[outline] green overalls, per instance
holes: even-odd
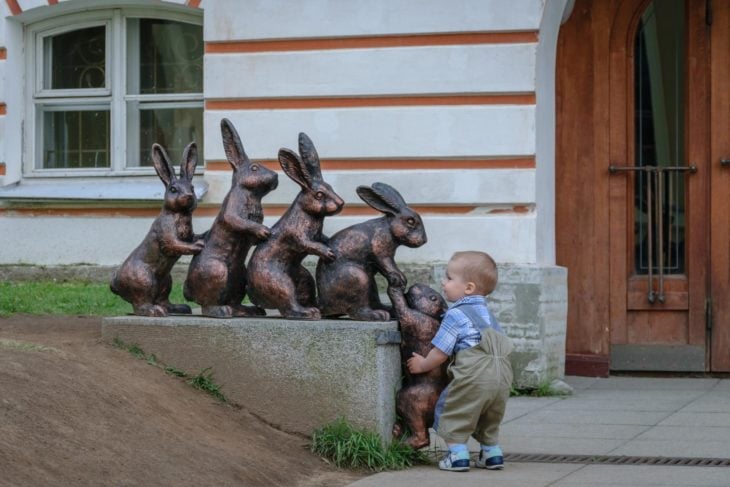
[[[513,379],[512,367],[508,357],[513,349],[512,341],[506,336],[488,327],[480,328],[482,337],[479,345],[457,352],[449,370],[449,376],[453,378],[449,384],[443,411],[440,416],[437,434],[448,443],[467,443],[469,436],[473,436],[481,445],[498,445],[499,427],[503,418]],[[478,324],[481,320],[476,317],[465,311],[474,324]]]

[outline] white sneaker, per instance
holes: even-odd
[[[468,456],[468,452],[466,452],[466,458],[459,458],[462,456],[451,454],[449,451],[439,462],[439,468],[442,470],[458,472],[464,472],[469,471],[470,465],[470,461]]]
[[[493,446],[487,454],[484,450],[480,450],[479,456],[475,464],[476,467],[491,470],[502,470],[504,467],[503,454],[501,448],[498,446]]]

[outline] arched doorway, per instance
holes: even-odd
[[[730,371],[730,308],[723,301],[730,301],[730,223],[726,222],[730,195],[730,169],[722,161],[730,157],[730,56],[730,2],[706,0],[639,0],[605,1],[577,0],[571,17],[560,30],[557,68],[556,215],[558,264],[569,268],[569,298],[566,373],[605,375],[611,370],[636,370],[685,372]]]

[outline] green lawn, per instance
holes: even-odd
[[[13,314],[64,315],[83,315],[110,316],[131,313],[132,309],[131,305],[112,293],[107,283],[65,282],[42,282],[0,282],[0,316],[7,316]],[[174,283],[171,295],[171,303],[186,303],[182,295],[182,283]],[[187,303],[193,306],[198,306],[193,303]]]

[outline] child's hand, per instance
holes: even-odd
[[[425,361],[425,357],[417,353],[413,352],[412,357],[407,360],[407,367],[410,373],[417,374],[425,372],[423,366]]]

